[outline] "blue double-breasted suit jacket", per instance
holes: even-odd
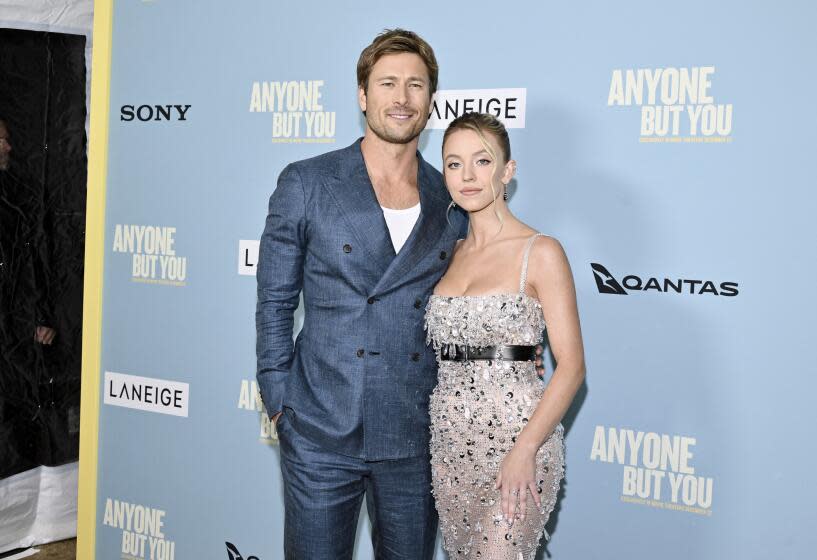
[[[408,239],[397,256],[367,172],[358,140],[352,146],[288,165],[281,174],[269,204],[269,211],[261,241],[257,271],[257,379],[262,398],[270,416],[282,410],[296,432],[327,450],[367,460],[413,457],[427,453],[429,436],[428,400],[436,381],[437,370],[433,351],[426,345],[423,318],[428,297],[446,269],[456,241],[465,231],[467,219],[458,209],[447,213],[450,200],[439,172],[417,155],[421,213]],[[293,345],[293,317],[303,292],[304,325]]]

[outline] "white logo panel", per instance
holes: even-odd
[[[238,265],[238,274],[252,276],[256,275],[256,267],[258,260],[260,240],[239,240]]]
[[[526,100],[526,88],[506,88],[504,89],[446,90],[438,90],[432,99],[431,111],[426,129],[445,129],[451,121],[461,115],[473,112],[488,113],[497,117],[508,129],[517,128],[525,128]]]
[[[136,376],[113,372],[105,371],[104,402],[106,404],[164,414],[187,417],[188,415],[189,387],[188,383]]]

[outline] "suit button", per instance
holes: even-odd
[[[376,298],[372,297],[370,297],[367,299],[367,303],[371,305],[372,304],[376,301]]]
[[[445,260],[447,257],[447,252],[445,251],[441,251],[439,255],[440,260]]]
[[[357,357],[359,357],[359,358],[364,356],[365,352],[363,348],[359,348],[356,353]]]
[[[415,352],[411,356],[411,360],[415,362],[418,362],[420,358],[420,354]]]
[[[420,309],[422,305],[422,300],[418,298],[418,299],[415,300],[414,304],[414,308],[416,309]]]
[[[343,247],[343,251],[348,254],[349,252],[350,254],[352,250],[352,246],[349,244],[344,244]]]

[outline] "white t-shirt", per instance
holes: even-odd
[[[411,208],[403,209],[392,209],[381,206],[394,248],[396,253],[398,253],[408,238],[420,214],[421,207],[419,203]]]

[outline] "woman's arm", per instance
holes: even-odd
[[[569,263],[560,243],[553,238],[543,237],[536,240],[532,249],[529,268],[528,283],[533,288],[542,307],[547,329],[549,344],[557,365],[540,401],[534,413],[518,438],[516,444],[535,453],[553,431],[568,409],[584,379],[585,371],[584,353],[573,279]]]
[[[585,373],[584,354],[572,273],[566,256],[559,242],[553,238],[545,237],[535,239],[529,262],[528,284],[533,288],[542,307],[547,328],[549,344],[557,362],[557,366],[534,412],[511,450],[502,462],[496,485],[501,491],[502,510],[507,520],[512,523],[517,514],[524,521],[529,493],[536,505],[541,507],[535,479],[535,457],[539,449],[552,433],[566,412],[583,381]]]

